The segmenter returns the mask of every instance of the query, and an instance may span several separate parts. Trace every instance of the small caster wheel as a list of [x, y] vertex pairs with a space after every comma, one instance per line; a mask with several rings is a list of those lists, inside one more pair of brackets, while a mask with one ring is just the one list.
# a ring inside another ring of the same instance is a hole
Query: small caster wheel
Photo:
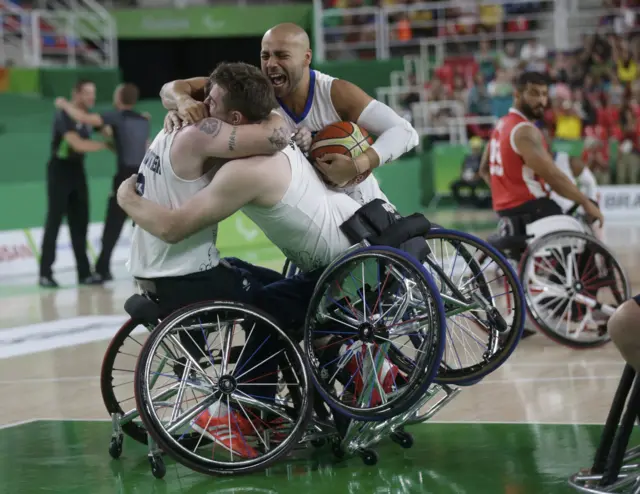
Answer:
[[123, 440], [122, 436], [118, 437], [112, 437], [110, 442], [109, 449], [109, 455], [114, 459], [119, 459], [122, 453], [123, 444]]
[[391, 440], [405, 449], [409, 449], [413, 446], [414, 440], [411, 434], [404, 431], [394, 431], [390, 436]]
[[319, 448], [323, 447], [326, 443], [326, 442], [324, 438], [317, 438], [319, 439], [314, 439], [310, 441], [311, 445], [315, 448]]
[[343, 459], [345, 455], [345, 452], [339, 443], [335, 442], [331, 444], [331, 449], [335, 457], [339, 459]]
[[374, 450], [366, 449], [365, 450], [361, 450], [359, 453], [361, 457], [364, 464], [369, 466], [373, 466], [377, 464], [378, 460], [378, 456], [377, 454]]
[[149, 456], [149, 460], [151, 467], [151, 471], [154, 477], [158, 479], [163, 479], [166, 473], [166, 468], [162, 457], [158, 456]]

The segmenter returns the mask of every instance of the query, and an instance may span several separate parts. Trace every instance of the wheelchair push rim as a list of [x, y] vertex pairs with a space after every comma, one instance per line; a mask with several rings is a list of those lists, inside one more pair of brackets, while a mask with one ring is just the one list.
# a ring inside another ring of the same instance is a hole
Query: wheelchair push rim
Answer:
[[[366, 247], [351, 251], [329, 267], [319, 279], [307, 313], [304, 348], [313, 382], [319, 394], [334, 411], [352, 419], [364, 421], [382, 421], [404, 412], [422, 397], [432, 382], [439, 366], [444, 346], [444, 308], [433, 280], [421, 264], [404, 252], [388, 247]], [[407, 360], [413, 364], [411, 369], [399, 370], [395, 357], [400, 352], [408, 352]], [[420, 333], [422, 340], [417, 348], [410, 344], [409, 335]], [[387, 285], [395, 290], [385, 290]]]
[[528, 247], [520, 263], [519, 272], [527, 301], [527, 307], [532, 320], [544, 335], [561, 344], [574, 348], [584, 349], [601, 346], [611, 341], [606, 329], [608, 319], [618, 306], [630, 296], [629, 283], [621, 266], [604, 244], [588, 234], [574, 231], [560, 231], [547, 234], [533, 241]]
[[515, 271], [506, 258], [495, 249], [477, 237], [461, 232], [442, 229], [431, 231], [426, 238], [431, 253], [425, 265], [436, 282], [444, 300], [447, 326], [446, 347], [435, 383], [459, 386], [473, 384], [501, 366], [513, 352], [521, 338], [524, 327], [526, 309], [524, 293]]
[[[211, 475], [248, 473], [266, 468], [294, 448], [304, 433], [311, 413], [311, 398], [308, 372], [300, 350], [266, 313], [247, 305], [233, 302], [206, 302], [186, 307], [164, 320], [155, 330], [142, 348], [135, 373], [136, 401], [143, 423], [160, 448], [180, 463], [196, 471]], [[173, 356], [174, 375], [165, 371], [158, 379], [152, 366], [166, 346], [182, 359], [177, 362]], [[155, 400], [154, 393], [166, 386], [162, 381], [177, 384], [179, 391], [174, 403]], [[196, 432], [201, 439], [209, 438], [214, 445], [186, 445], [175, 438], [181, 431]], [[278, 351], [263, 359], [258, 350], [270, 339], [278, 344]], [[275, 398], [242, 392], [256, 387], [268, 394], [267, 388], [274, 388]], [[271, 376], [260, 373], [268, 360], [277, 363]], [[288, 390], [289, 398], [284, 400], [276, 394]]]

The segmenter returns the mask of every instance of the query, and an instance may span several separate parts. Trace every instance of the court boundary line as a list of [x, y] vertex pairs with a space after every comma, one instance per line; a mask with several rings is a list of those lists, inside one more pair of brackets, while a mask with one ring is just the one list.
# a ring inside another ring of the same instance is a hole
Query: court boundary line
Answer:
[[[429, 424], [448, 425], [519, 425], [542, 426], [604, 426], [604, 423], [588, 422], [571, 423], [565, 422], [530, 422], [521, 420], [505, 421], [472, 420], [462, 421], [430, 420], [417, 425], [428, 426]], [[38, 422], [80, 422], [99, 423], [101, 422], [108, 423], [112, 422], [110, 418], [37, 418], [14, 422], [0, 426], [0, 430], [11, 428]]]

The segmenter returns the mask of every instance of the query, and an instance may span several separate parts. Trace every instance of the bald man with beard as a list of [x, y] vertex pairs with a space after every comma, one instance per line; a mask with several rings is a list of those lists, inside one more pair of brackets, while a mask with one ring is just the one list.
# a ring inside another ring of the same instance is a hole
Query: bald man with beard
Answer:
[[[375, 143], [361, 155], [354, 159], [340, 154], [328, 154], [317, 160], [316, 165], [332, 184], [339, 186], [344, 185], [359, 174], [376, 168], [400, 157], [418, 144], [418, 134], [408, 121], [401, 117], [389, 107], [371, 97], [357, 86], [347, 81], [337, 79], [310, 68], [312, 54], [307, 33], [296, 24], [287, 23], [277, 25], [266, 32], [262, 40], [261, 53], [261, 68], [273, 85], [279, 105], [279, 112], [297, 132], [294, 138], [297, 144], [305, 151], [309, 148], [312, 134], [335, 122], [351, 120], [378, 137]], [[207, 116], [203, 100], [207, 77], [199, 77], [190, 79], [173, 81], [164, 85], [160, 94], [164, 106], [169, 110], [177, 110], [177, 114], [170, 114], [165, 122], [168, 132], [176, 126], [199, 121]], [[360, 204], [365, 204], [376, 198], [389, 202], [372, 174], [361, 183], [343, 190]]]

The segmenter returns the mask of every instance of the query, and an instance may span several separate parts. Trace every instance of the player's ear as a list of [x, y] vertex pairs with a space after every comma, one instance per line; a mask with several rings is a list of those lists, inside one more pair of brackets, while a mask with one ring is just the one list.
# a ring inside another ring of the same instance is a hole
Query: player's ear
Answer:
[[240, 125], [242, 122], [243, 118], [242, 114], [238, 111], [232, 111], [230, 114], [230, 123], [233, 125]]
[[306, 66], [310, 66], [311, 65], [312, 57], [312, 50], [310, 49], [306, 51], [305, 56], [305, 62]]

